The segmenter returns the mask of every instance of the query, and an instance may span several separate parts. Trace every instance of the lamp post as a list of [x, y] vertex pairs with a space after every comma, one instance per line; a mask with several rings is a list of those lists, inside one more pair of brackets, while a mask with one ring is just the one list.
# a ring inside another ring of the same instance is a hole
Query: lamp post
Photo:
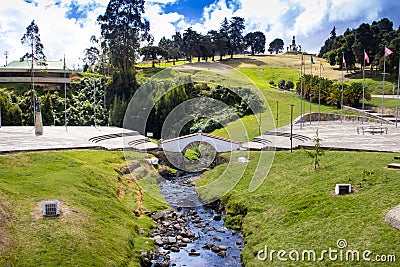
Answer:
[[293, 108], [294, 104], [290, 104], [291, 110], [291, 126], [290, 139], [291, 145], [290, 143], [291, 152], [292, 154], [293, 146], [293, 137], [292, 139], [293, 135]]
[[276, 128], [278, 128], [278, 117], [279, 119], [278, 115], [279, 117], [278, 108], [278, 103], [280, 102], [276, 101]]

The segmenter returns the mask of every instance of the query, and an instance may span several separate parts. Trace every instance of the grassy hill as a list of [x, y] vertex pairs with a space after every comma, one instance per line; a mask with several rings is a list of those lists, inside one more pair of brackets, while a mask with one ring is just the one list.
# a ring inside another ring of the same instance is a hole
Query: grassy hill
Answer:
[[[371, 266], [377, 263], [362, 261], [331, 261], [326, 254], [324, 261], [294, 261], [283, 262], [279, 261], [276, 252], [282, 249], [287, 251], [296, 250], [300, 253], [304, 250], [316, 250], [318, 258], [323, 249], [338, 249], [336, 242], [340, 239], [346, 239], [348, 246], [344, 251], [348, 250], [373, 251], [372, 258], [376, 255], [390, 255], [399, 253], [400, 231], [388, 226], [384, 219], [387, 212], [399, 204], [400, 183], [398, 170], [389, 170], [385, 166], [393, 161], [393, 153], [371, 153], [327, 151], [321, 158], [321, 168], [314, 172], [311, 160], [304, 150], [296, 150], [292, 154], [286, 151], [276, 152], [272, 167], [263, 184], [256, 191], [249, 193], [248, 187], [256, 166], [259, 152], [251, 152], [250, 161], [242, 178], [231, 192], [223, 198], [231, 215], [225, 222], [229, 224], [238, 224], [238, 216], [241, 218], [245, 244], [243, 252], [243, 261], [246, 267], [253, 266], [339, 266], [346, 264], [350, 266]], [[226, 165], [220, 165], [202, 175], [202, 179], [196, 182], [198, 186], [205, 185], [216, 179], [226, 169]], [[355, 188], [355, 193], [343, 196], [334, 196], [335, 183], [351, 183]], [[274, 262], [257, 260], [258, 251], [265, 249], [266, 245], [270, 251], [275, 249]], [[200, 191], [203, 198], [212, 197], [213, 191]], [[233, 153], [232, 165], [240, 165], [235, 159], [239, 156]], [[398, 263], [385, 263], [385, 266], [398, 266]], [[225, 184], [222, 180], [218, 184]]]
[[[144, 235], [154, 227], [152, 220], [145, 216], [135, 217], [135, 212], [138, 208], [138, 198], [139, 190], [129, 177], [122, 176], [118, 170], [125, 165], [123, 152], [93, 151], [67, 151], [57, 152], [30, 153], [0, 156], [0, 266], [139, 266], [140, 249], [153, 249], [152, 241]], [[57, 218], [42, 218], [41, 213], [41, 201], [59, 199], [62, 203], [62, 215]], [[145, 195], [143, 206], [153, 210], [167, 208], [164, 204], [156, 201]]]

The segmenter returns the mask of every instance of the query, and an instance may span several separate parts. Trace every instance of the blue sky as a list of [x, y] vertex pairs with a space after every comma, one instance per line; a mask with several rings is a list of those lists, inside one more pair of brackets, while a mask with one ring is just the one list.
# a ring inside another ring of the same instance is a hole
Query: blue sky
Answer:
[[[170, 38], [176, 31], [183, 31], [189, 27], [199, 32], [204, 33], [211, 29], [218, 29], [221, 22], [225, 17], [239, 16], [245, 18], [246, 32], [253, 31], [262, 31], [266, 35], [267, 45], [276, 38], [281, 38], [288, 46], [294, 34], [298, 43], [308, 52], [317, 53], [329, 34], [334, 25], [337, 29], [337, 34], [341, 34], [348, 28], [354, 28], [364, 22], [370, 23], [375, 20], [387, 17], [394, 22], [394, 27], [398, 29], [400, 21], [400, 1], [386, 0], [270, 0], [146, 0], [144, 16], [150, 21], [151, 32], [156, 42], [163, 36]], [[60, 60], [65, 53], [69, 67], [76, 67], [82, 64], [83, 50], [91, 45], [89, 40], [92, 35], [99, 36], [99, 27], [96, 23], [97, 16], [104, 13], [109, 0], [14, 0], [3, 2], [0, 11], [0, 40], [1, 56], [8, 50], [9, 60], [17, 60], [27, 51], [20, 42], [21, 38], [30, 22], [34, 19], [39, 26], [42, 42], [45, 48], [45, 53], [50, 60]], [[5, 55], [0, 60], [0, 65], [5, 65]]]

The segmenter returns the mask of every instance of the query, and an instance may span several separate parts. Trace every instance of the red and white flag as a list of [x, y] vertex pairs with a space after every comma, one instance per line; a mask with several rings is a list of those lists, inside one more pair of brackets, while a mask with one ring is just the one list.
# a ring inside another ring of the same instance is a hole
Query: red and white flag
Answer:
[[364, 59], [368, 64], [369, 62], [369, 58], [368, 54], [364, 51]]
[[343, 54], [343, 68], [347, 68], [346, 63], [344, 56]]
[[385, 56], [388, 56], [392, 54], [393, 52], [393, 51], [386, 47], [385, 48]]

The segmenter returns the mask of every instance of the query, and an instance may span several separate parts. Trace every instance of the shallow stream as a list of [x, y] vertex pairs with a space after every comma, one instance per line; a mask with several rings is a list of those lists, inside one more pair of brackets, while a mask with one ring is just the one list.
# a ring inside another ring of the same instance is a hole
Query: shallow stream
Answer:
[[243, 241], [240, 232], [223, 227], [223, 214], [209, 207], [203, 205], [193, 186], [190, 182], [198, 177], [191, 175], [177, 178], [172, 180], [164, 180], [159, 184], [162, 193], [167, 201], [173, 207], [174, 212], [158, 214], [154, 217], [160, 226], [152, 235], [158, 248], [159, 255], [153, 262], [152, 266], [188, 266], [192, 267], [201, 266], [242, 266], [240, 254], [243, 247]]

